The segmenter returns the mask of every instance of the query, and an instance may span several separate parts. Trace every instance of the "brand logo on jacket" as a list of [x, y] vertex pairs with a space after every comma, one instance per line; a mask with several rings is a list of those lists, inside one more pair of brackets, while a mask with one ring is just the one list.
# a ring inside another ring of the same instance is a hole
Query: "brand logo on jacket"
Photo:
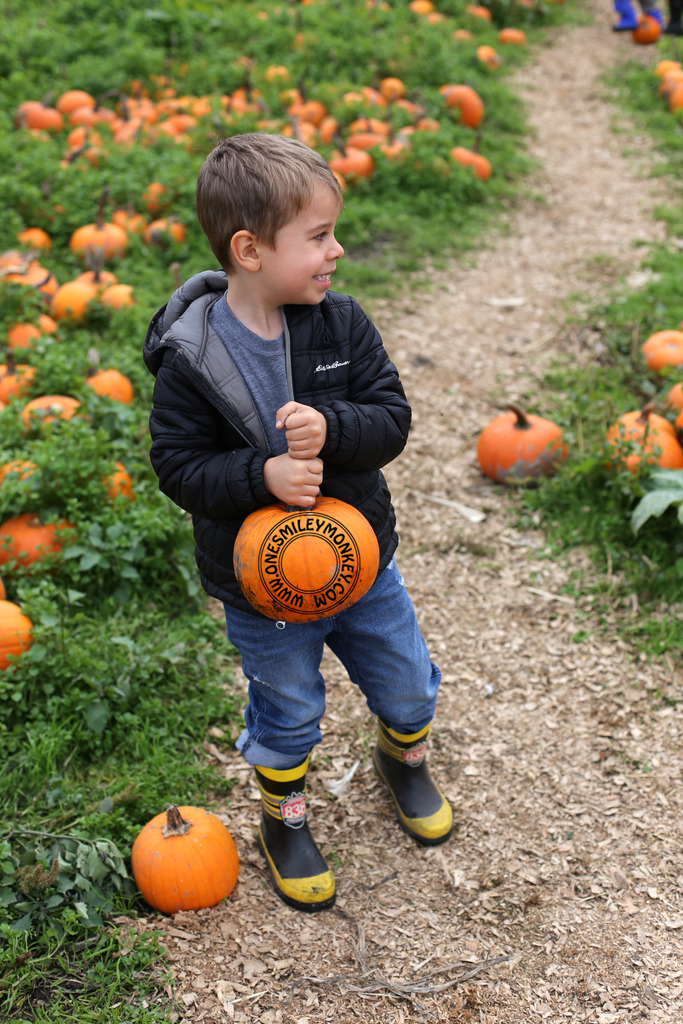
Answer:
[[336, 361], [330, 364], [318, 364], [316, 367], [314, 372], [321, 372], [335, 369], [340, 368], [346, 366], [350, 364], [350, 360], [343, 361], [345, 362]]

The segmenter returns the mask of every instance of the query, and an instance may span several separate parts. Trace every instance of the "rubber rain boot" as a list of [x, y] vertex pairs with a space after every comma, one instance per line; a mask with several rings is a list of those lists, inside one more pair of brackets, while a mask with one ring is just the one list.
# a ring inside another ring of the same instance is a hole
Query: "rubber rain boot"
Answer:
[[663, 31], [664, 34], [676, 36], [681, 36], [683, 33], [682, 21], [683, 9], [683, 0], [669, 0], [669, 20]]
[[306, 814], [306, 777], [310, 754], [302, 764], [292, 769], [278, 770], [260, 766], [254, 768], [262, 800], [262, 816], [259, 828], [259, 845], [266, 859], [276, 893], [289, 906], [304, 912], [317, 912], [333, 907], [336, 898], [335, 881], [310, 832]]
[[428, 741], [431, 725], [414, 734], [402, 734], [390, 728], [378, 719], [377, 744], [373, 753], [374, 767], [379, 777], [387, 787], [393, 798], [400, 826], [419, 843], [425, 846], [434, 846], [446, 841], [452, 832], [453, 820], [451, 808], [441, 791], [432, 779], [426, 761]]
[[663, 20], [662, 15], [658, 8], [654, 7], [649, 8], [651, 9], [644, 10], [644, 16], [650, 17], [654, 20], [659, 24], [660, 28], [663, 28]]
[[614, 0], [614, 9], [620, 20], [617, 24], [612, 26], [614, 32], [631, 31], [638, 27], [639, 21], [635, 8], [631, 0]]

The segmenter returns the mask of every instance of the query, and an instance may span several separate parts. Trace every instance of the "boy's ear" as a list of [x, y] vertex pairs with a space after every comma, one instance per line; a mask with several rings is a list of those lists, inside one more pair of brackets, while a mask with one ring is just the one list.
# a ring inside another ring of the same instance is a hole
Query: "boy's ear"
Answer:
[[230, 247], [233, 258], [238, 266], [248, 271], [256, 271], [260, 269], [261, 264], [260, 247], [255, 236], [252, 232], [245, 230], [240, 230], [233, 235], [230, 243]]

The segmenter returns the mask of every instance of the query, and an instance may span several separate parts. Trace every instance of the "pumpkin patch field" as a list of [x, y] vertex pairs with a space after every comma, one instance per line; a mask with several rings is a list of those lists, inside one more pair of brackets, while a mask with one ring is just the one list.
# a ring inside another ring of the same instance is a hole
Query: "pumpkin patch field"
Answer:
[[[529, 114], [510, 81], [554, 30], [584, 18], [580, 2], [493, 0], [483, 8], [457, 0], [275, 0], [212, 5], [196, 0], [134, 0], [118, 7], [87, 0], [28, 1], [6, 11], [0, 55], [0, 701], [0, 1017], [13, 1023], [178, 1022], [183, 1014], [167, 974], [169, 961], [156, 932], [134, 929], [135, 914], [181, 914], [229, 900], [251, 855], [235, 848], [228, 821], [210, 814], [238, 785], [224, 766], [243, 722], [236, 663], [220, 615], [200, 589], [188, 516], [163, 496], [149, 462], [148, 420], [153, 382], [141, 359], [148, 321], [183, 280], [216, 265], [193, 209], [196, 175], [205, 155], [223, 136], [254, 131], [290, 134], [321, 152], [339, 178], [345, 201], [337, 232], [346, 252], [335, 276], [334, 289], [351, 292], [371, 314], [414, 287], [416, 296], [455, 259], [475, 259], [489, 232], [505, 229], [536, 165], [528, 153]], [[491, 420], [506, 409], [503, 441], [481, 421], [469, 442], [473, 467], [481, 455], [481, 478], [522, 529], [546, 528], [551, 545], [594, 547], [646, 600], [679, 602], [683, 585], [679, 508], [683, 508], [680, 383], [682, 323], [679, 268], [664, 245], [654, 250], [646, 290], [612, 296], [588, 315], [600, 323], [601, 346], [591, 368], [564, 363], [550, 369], [534, 395], [490, 394]], [[652, 70], [640, 62], [621, 97], [675, 167], [681, 125]], [[156, 872], [165, 829], [185, 840], [198, 821], [226, 869], [215, 886], [206, 884], [215, 863], [201, 861], [191, 893], [182, 889], [175, 864]], [[661, 654], [667, 639], [649, 624], [631, 636]], [[416, 349], [406, 361], [415, 370], [431, 364]], [[683, 235], [683, 217], [669, 210], [672, 235]]]

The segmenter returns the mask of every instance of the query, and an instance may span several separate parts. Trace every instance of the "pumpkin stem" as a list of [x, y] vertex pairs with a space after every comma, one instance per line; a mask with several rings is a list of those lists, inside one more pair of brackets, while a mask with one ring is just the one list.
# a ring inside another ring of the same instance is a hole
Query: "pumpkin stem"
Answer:
[[105, 186], [102, 191], [98, 205], [95, 220], [96, 227], [101, 230], [104, 223], [104, 219], [105, 209], [109, 200], [110, 190], [108, 186]]
[[335, 132], [333, 136], [333, 140], [337, 146], [342, 156], [346, 158], [347, 152], [344, 140], [340, 133]]
[[506, 403], [506, 408], [514, 413], [516, 417], [516, 422], [514, 426], [515, 429], [530, 429], [531, 425], [526, 413], [521, 407], [514, 403]]
[[643, 406], [640, 410], [638, 418], [638, 422], [645, 424], [649, 423], [649, 416], [653, 413], [656, 406], [656, 401], [650, 401]]
[[192, 827], [192, 823], [188, 822], [183, 819], [177, 806], [170, 803], [166, 809], [166, 822], [162, 828], [162, 835], [166, 838], [177, 836], [186, 835]]

